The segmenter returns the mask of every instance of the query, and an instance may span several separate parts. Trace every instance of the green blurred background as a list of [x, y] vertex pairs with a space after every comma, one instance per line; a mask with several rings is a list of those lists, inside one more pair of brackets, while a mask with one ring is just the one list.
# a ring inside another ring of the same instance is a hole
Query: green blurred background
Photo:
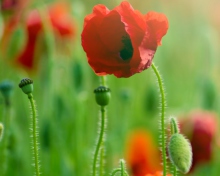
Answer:
[[[30, 119], [29, 105], [27, 97], [19, 89], [18, 84], [23, 77], [31, 77], [34, 81], [34, 97], [36, 101], [38, 111], [39, 129], [40, 154], [42, 175], [55, 176], [84, 176], [89, 175], [92, 161], [92, 153], [96, 142], [99, 114], [99, 107], [95, 102], [93, 90], [100, 85], [99, 80], [87, 63], [86, 55], [81, 46], [81, 35], [84, 17], [91, 12], [94, 5], [102, 3], [111, 9], [121, 2], [116, 0], [109, 1], [89, 0], [69, 0], [70, 14], [74, 19], [74, 24], [76, 28], [76, 33], [73, 40], [58, 39], [49, 47], [44, 35], [38, 45], [45, 48], [37, 54], [38, 69], [30, 73], [12, 63], [24, 46], [26, 37], [23, 18], [28, 10], [36, 8], [43, 9], [42, 4], [47, 5], [55, 1], [30, 1], [23, 12], [20, 24], [16, 28], [10, 35], [9, 44], [0, 49], [0, 81], [9, 80], [14, 84], [13, 94], [11, 98], [11, 105], [9, 109], [5, 108], [3, 95], [0, 96], [0, 118], [2, 119], [5, 115], [11, 118], [9, 139], [10, 143], [8, 154], [8, 176], [20, 176], [33, 175], [32, 158], [30, 146], [30, 133], [29, 129]], [[142, 1], [130, 0], [132, 6], [144, 14], [152, 10], [166, 14], [169, 21], [169, 29], [154, 57], [154, 62], [162, 75], [166, 91], [167, 105], [166, 117], [173, 116], [182, 116], [196, 109], [201, 109], [213, 111], [218, 114], [220, 113], [219, 93], [220, 87], [219, 79], [220, 55], [220, 2], [216, 0], [202, 1], [196, 0], [192, 1], [176, 0], [146, 0]], [[106, 140], [106, 172], [108, 173], [117, 166], [120, 158], [126, 158], [126, 145], [130, 132], [136, 129], [146, 129], [152, 132], [156, 143], [158, 139], [159, 103], [159, 96], [156, 78], [151, 68], [129, 78], [117, 78], [113, 76], [107, 76], [107, 83], [111, 90], [112, 96], [111, 102], [107, 108], [108, 124]], [[196, 168], [192, 175], [199, 176], [218, 176], [220, 159], [220, 146], [214, 145], [214, 152], [212, 161]], [[2, 12], [1, 16], [0, 31], [3, 31], [5, 21], [9, 15]], [[52, 60], [47, 58], [52, 56]]]

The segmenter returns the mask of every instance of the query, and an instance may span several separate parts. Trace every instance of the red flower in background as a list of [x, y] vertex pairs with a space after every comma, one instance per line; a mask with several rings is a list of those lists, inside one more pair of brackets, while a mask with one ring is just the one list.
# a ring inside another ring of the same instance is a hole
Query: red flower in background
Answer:
[[6, 49], [8, 45], [9, 38], [10, 38], [12, 33], [17, 26], [19, 22], [20, 20], [21, 22], [21, 15], [24, 10], [28, 4], [30, 2], [27, 0], [1, 0], [0, 7], [0, 11], [2, 12], [3, 16], [4, 25], [3, 26], [3, 32], [2, 37], [0, 41], [0, 46], [1, 52], [4, 52]]
[[160, 164], [160, 155], [159, 150], [155, 144], [151, 135], [151, 134], [145, 131], [136, 131], [130, 136], [129, 137], [127, 145], [126, 155], [126, 159], [128, 168], [130, 168], [131, 174], [133, 176], [146, 176], [146, 174], [153, 174], [159, 170], [163, 169], [162, 168]]
[[4, 12], [7, 11], [18, 13], [16, 12], [21, 10], [19, 9], [23, 9], [23, 8], [27, 2], [27, 0], [1, 0], [0, 6], [1, 6], [0, 8], [2, 9], [0, 10]]
[[[159, 171], [158, 171], [153, 174], [147, 174], [144, 176], [163, 176], [163, 172]], [[169, 174], [167, 174], [167, 176], [172, 176]]]
[[211, 160], [213, 153], [212, 149], [213, 147], [213, 141], [214, 141], [217, 130], [217, 124], [218, 124], [216, 115], [214, 113], [206, 111], [197, 111], [192, 113], [186, 118], [181, 121], [180, 122], [180, 127], [183, 134], [185, 134], [190, 141], [192, 146], [193, 158], [192, 166], [191, 171], [198, 165], [202, 163], [208, 162]]
[[[26, 21], [27, 37], [27, 41], [23, 51], [21, 53], [18, 57], [16, 61], [17, 63], [21, 65], [25, 68], [31, 71], [34, 67], [34, 54], [37, 41], [39, 35], [42, 31], [43, 27], [43, 23], [40, 15], [38, 11], [34, 10], [29, 13], [29, 14]], [[65, 4], [55, 4], [49, 8], [48, 14], [49, 20], [55, 32], [59, 34], [62, 37], [70, 37], [74, 36], [75, 32], [75, 27], [73, 23], [73, 20], [68, 11], [68, 6]]]
[[117, 77], [129, 77], [146, 69], [150, 66], [158, 45], [160, 45], [162, 37], [165, 35], [168, 29], [168, 21], [165, 15], [155, 12], [149, 12], [145, 15], [143, 15], [138, 11], [134, 10], [128, 2], [125, 1], [111, 11], [103, 5], [96, 5], [93, 10], [93, 13], [85, 17], [84, 24], [84, 28], [81, 36], [83, 48], [87, 55], [88, 61], [90, 65], [97, 75], [113, 74]]

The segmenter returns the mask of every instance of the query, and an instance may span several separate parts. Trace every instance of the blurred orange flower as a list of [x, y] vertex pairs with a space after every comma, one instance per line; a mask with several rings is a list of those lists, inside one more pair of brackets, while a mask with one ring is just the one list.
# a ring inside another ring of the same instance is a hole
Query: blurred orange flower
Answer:
[[[163, 176], [163, 173], [160, 171], [158, 171], [153, 174], [148, 174], [144, 176]], [[167, 176], [171, 176], [169, 173]]]
[[127, 165], [131, 172], [132, 176], [146, 176], [146, 174], [152, 174], [156, 172], [157, 171], [162, 169], [162, 167], [160, 163], [160, 154], [159, 150], [154, 141], [151, 134], [148, 132], [143, 130], [139, 130], [134, 132], [129, 137], [127, 144], [126, 156]]
[[218, 123], [216, 114], [213, 113], [208, 111], [195, 111], [188, 115], [187, 118], [183, 119], [180, 123], [180, 127], [183, 134], [185, 134], [190, 141], [192, 146], [193, 158], [192, 166], [191, 171], [197, 166], [202, 163], [208, 162], [211, 160], [213, 153], [212, 148], [213, 150], [213, 143], [215, 139], [217, 131], [217, 127]]
[[[34, 59], [36, 43], [40, 33], [43, 31], [43, 23], [40, 15], [38, 11], [34, 10], [29, 13], [29, 14], [26, 20], [27, 37], [27, 41], [25, 47], [16, 60], [16, 62], [24, 68], [28, 70], [33, 70], [35, 66], [35, 61]], [[62, 37], [73, 37], [75, 34], [75, 27], [73, 23], [73, 20], [69, 13], [67, 4], [59, 3], [60, 4], [55, 4], [49, 7], [48, 13], [49, 21], [51, 24], [55, 33], [56, 33]]]

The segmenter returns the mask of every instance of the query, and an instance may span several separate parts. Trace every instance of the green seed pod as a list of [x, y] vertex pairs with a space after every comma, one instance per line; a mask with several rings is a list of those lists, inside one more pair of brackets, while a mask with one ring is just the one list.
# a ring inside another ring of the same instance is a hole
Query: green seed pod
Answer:
[[2, 93], [2, 94], [5, 98], [9, 98], [11, 95], [13, 88], [13, 83], [9, 81], [6, 80], [0, 83], [0, 90]]
[[24, 78], [24, 80], [23, 78], [19, 84], [19, 86], [25, 94], [28, 94], [33, 92], [33, 80], [32, 80], [28, 78]]
[[10, 99], [13, 92], [13, 83], [11, 81], [5, 80], [6, 81], [2, 81], [0, 84], [0, 91], [2, 94], [5, 100], [5, 104], [8, 105], [12, 104], [10, 103]]
[[181, 134], [176, 133], [172, 135], [170, 141], [168, 145], [168, 149], [169, 157], [172, 163], [175, 165], [177, 169], [183, 173], [187, 173], [190, 169], [192, 162], [192, 149], [191, 145], [187, 139]]
[[0, 123], [0, 142], [2, 139], [3, 135], [4, 127], [2, 123]]
[[100, 86], [94, 90], [95, 96], [96, 101], [98, 105], [103, 106], [104, 106], [108, 105], [111, 95], [110, 90], [109, 88], [102, 86]]

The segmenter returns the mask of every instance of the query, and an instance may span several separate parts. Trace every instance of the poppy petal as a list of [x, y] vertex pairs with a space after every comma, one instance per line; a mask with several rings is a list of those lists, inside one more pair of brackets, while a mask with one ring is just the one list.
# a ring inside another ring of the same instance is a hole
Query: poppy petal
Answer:
[[100, 4], [101, 5], [98, 5], [94, 6], [93, 11], [93, 13], [86, 16], [84, 20], [84, 28], [87, 24], [87, 22], [89, 22], [92, 18], [96, 16], [96, 17], [98, 16], [103, 17], [107, 14], [109, 13], [109, 9], [105, 6]]
[[122, 40], [123, 36], [127, 35], [124, 25], [121, 21], [120, 19], [120, 15], [115, 11], [111, 11], [103, 20], [99, 28], [99, 33], [101, 40], [106, 47], [107, 47], [109, 51], [118, 53], [123, 47], [123, 45]]
[[169, 26], [168, 21], [165, 15], [163, 14], [151, 11], [146, 14], [145, 17], [147, 24], [149, 32], [151, 35], [151, 39], [152, 41], [155, 40], [157, 41], [157, 45], [161, 45], [161, 41], [162, 37], [166, 34]]

